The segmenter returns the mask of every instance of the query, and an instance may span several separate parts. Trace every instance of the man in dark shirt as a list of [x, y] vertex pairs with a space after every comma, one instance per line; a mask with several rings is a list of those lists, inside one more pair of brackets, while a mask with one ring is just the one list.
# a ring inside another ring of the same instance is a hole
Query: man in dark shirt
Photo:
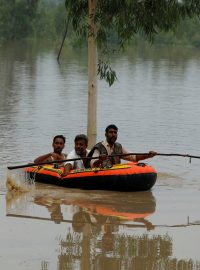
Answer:
[[[90, 162], [90, 166], [93, 167], [97, 167], [102, 166], [103, 162], [111, 165], [120, 163], [120, 159], [136, 162], [140, 160], [144, 160], [145, 159], [150, 158], [156, 155], [156, 152], [150, 150], [148, 154], [140, 155], [126, 155], [130, 152], [125, 149], [120, 143], [116, 142], [117, 140], [118, 130], [117, 126], [116, 126], [112, 124], [105, 129], [105, 140], [99, 143], [98, 143], [93, 147], [88, 155], [88, 157], [95, 157], [100, 156], [100, 158], [98, 159], [92, 159]], [[109, 154], [109, 156], [113, 155], [114, 156], [109, 158], [109, 162], [107, 157]], [[124, 156], [116, 156], [119, 154], [125, 154]]]

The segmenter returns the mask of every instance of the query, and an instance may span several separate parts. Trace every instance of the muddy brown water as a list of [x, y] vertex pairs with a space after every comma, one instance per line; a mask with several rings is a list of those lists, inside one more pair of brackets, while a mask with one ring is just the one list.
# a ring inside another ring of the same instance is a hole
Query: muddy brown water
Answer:
[[[200, 185], [199, 160], [194, 158], [190, 164], [188, 159], [179, 157], [155, 157], [147, 162], [158, 170], [158, 179], [151, 191], [134, 193], [99, 191], [88, 191], [61, 188], [39, 184], [28, 185], [29, 192], [6, 191], [7, 166], [31, 162], [36, 156], [51, 151], [52, 136], [63, 133], [67, 139], [65, 152], [69, 152], [73, 147], [74, 136], [79, 133], [86, 133], [87, 117], [87, 60], [86, 51], [66, 51], [59, 66], [56, 61], [56, 53], [53, 48], [45, 46], [34, 46], [18, 43], [0, 47], [0, 209], [0, 232], [1, 237], [0, 254], [0, 265], [3, 270], [25, 270], [101, 269], [135, 269], [139, 270], [168, 269], [182, 269], [187, 270], [200, 269], [199, 249], [200, 235]], [[200, 127], [199, 117], [200, 53], [196, 50], [176, 48], [143, 48], [130, 48], [126, 53], [113, 59], [113, 64], [119, 79], [111, 89], [102, 81], [98, 81], [97, 140], [104, 138], [104, 128], [111, 123], [115, 123], [119, 128], [119, 141], [130, 151], [143, 152], [151, 150], [164, 153], [178, 153], [199, 155], [200, 139], [199, 135]], [[23, 183], [20, 171], [8, 172], [18, 183]]]

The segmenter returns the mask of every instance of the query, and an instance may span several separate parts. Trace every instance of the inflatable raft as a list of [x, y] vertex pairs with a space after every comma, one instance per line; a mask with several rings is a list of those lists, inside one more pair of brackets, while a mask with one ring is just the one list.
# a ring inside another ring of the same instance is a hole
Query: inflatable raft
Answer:
[[156, 182], [157, 174], [154, 168], [144, 163], [134, 163], [129, 163], [114, 165], [114, 166], [110, 168], [97, 168], [81, 170], [72, 170], [68, 176], [62, 178], [61, 175], [63, 172], [63, 168], [56, 168], [52, 165], [35, 166], [26, 168], [25, 170], [27, 173], [28, 178], [34, 179], [34, 181], [49, 184], [71, 188], [76, 188], [94, 190], [103, 190], [126, 191], [143, 191], [151, 189]]

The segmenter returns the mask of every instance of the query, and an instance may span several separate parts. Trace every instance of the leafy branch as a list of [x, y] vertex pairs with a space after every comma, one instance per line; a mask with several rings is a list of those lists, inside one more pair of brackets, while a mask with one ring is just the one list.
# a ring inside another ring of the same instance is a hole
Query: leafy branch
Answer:
[[[115, 37], [115, 41], [118, 45], [120, 50], [125, 48], [127, 43], [140, 32], [151, 42], [153, 41], [155, 35], [160, 32], [167, 32], [170, 30], [175, 30], [181, 20], [187, 17], [199, 16], [200, 12], [200, 0], [95, 0], [97, 1], [95, 13], [95, 23], [97, 27], [97, 33], [96, 40], [98, 47], [102, 50], [109, 47], [110, 39], [110, 32], [114, 33]], [[88, 0], [66, 0], [65, 4], [67, 9], [71, 8], [71, 20], [73, 28], [77, 34], [87, 36], [89, 32], [87, 23], [88, 19]], [[115, 72], [107, 62], [100, 59], [98, 65], [98, 74], [100, 75], [100, 79], [105, 79], [111, 86], [117, 78]]]
[[99, 58], [98, 63], [97, 73], [100, 77], [100, 79], [105, 79], [105, 80], [109, 85], [110, 87], [117, 79], [116, 72], [113, 70], [108, 62], [105, 62], [100, 59]]

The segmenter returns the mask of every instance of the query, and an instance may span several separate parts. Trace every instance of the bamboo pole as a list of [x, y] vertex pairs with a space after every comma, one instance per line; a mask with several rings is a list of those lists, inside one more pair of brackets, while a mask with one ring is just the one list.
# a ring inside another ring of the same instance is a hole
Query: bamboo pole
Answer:
[[97, 107], [97, 56], [96, 35], [95, 14], [95, 12], [97, 0], [88, 0], [88, 105], [87, 126], [87, 133], [89, 141], [89, 146], [88, 144], [89, 149], [96, 143], [97, 127], [96, 129]]
[[[35, 163], [29, 163], [21, 165], [12, 166], [8, 166], [7, 169], [11, 170], [16, 169], [28, 167], [44, 165], [48, 164], [61, 163], [66, 162], [79, 160], [98, 159], [101, 157], [99, 156], [95, 156], [97, 157], [83, 157], [71, 159], [58, 160], [45, 162]], [[155, 157], [156, 156], [170, 156], [185, 157], [190, 159], [190, 163], [192, 158], [200, 159], [200, 156], [186, 154], [170, 153], [156, 153]], [[123, 157], [133, 155], [149, 155], [149, 153], [128, 153], [126, 154], [119, 154], [109, 155], [106, 157], [114, 157], [118, 156], [119, 157]]]

